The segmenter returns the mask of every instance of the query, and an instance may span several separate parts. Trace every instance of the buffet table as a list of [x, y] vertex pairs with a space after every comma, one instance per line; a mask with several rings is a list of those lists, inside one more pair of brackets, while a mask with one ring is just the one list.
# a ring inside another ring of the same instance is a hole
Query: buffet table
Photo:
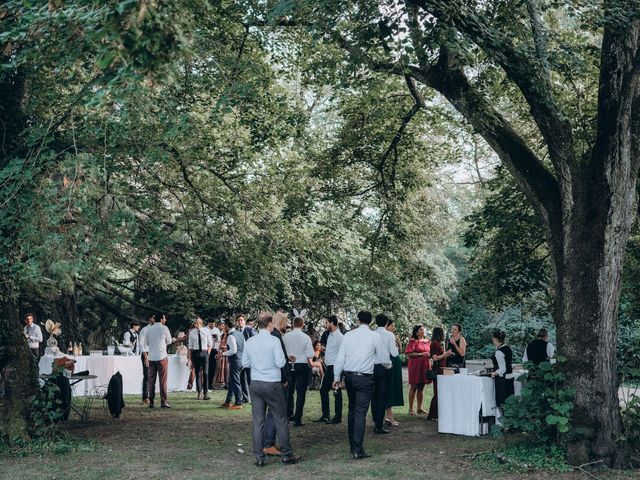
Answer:
[[[488, 424], [482, 421], [481, 417], [499, 417], [500, 414], [496, 407], [494, 378], [474, 375], [457, 374], [453, 375], [438, 375], [438, 432], [464, 435], [469, 436], [476, 436], [488, 433]], [[513, 372], [515, 395], [520, 395], [522, 388], [522, 383], [517, 380], [525, 371]]]
[[[75, 396], [85, 396], [94, 386], [107, 386], [112, 375], [119, 371], [122, 375], [123, 387], [123, 394], [136, 394], [141, 395], [143, 373], [142, 362], [140, 356], [117, 356], [113, 355], [91, 356], [79, 356], [63, 355], [76, 360], [75, 372], [89, 371], [90, 375], [96, 375], [95, 379], [86, 380], [73, 386]], [[167, 384], [169, 392], [186, 391], [190, 370], [187, 366], [187, 357], [183, 355], [168, 355], [168, 377]], [[55, 357], [46, 355], [40, 358], [39, 365], [40, 374], [49, 374], [52, 370], [52, 363]], [[159, 391], [159, 382], [156, 381], [156, 391]]]

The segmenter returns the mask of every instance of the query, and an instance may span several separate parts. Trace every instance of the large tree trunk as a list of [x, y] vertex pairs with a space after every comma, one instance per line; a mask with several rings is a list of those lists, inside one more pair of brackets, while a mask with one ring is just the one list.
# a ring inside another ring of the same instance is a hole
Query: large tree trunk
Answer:
[[29, 426], [27, 422], [29, 411], [29, 401], [37, 391], [37, 365], [25, 339], [19, 317], [17, 305], [7, 302], [0, 302], [0, 440], [7, 443], [13, 443], [17, 441], [29, 439]]
[[568, 359], [564, 367], [569, 385], [576, 390], [572, 424], [578, 437], [569, 444], [569, 459], [574, 465], [600, 459], [610, 466], [619, 467], [629, 461], [624, 449], [616, 442], [622, 433], [618, 394], [618, 378], [616, 352], [617, 336], [617, 323], [622, 267], [625, 249], [635, 215], [635, 175], [611, 177], [603, 174], [601, 182], [595, 182], [591, 172], [585, 171], [572, 182], [572, 202], [566, 202], [562, 231], [552, 233], [552, 252], [556, 295], [555, 314], [559, 353]]

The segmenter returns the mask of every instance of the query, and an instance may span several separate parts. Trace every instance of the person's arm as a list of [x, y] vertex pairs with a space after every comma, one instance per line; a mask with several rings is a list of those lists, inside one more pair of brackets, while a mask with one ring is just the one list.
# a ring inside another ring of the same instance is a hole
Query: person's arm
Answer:
[[395, 341], [395, 336], [392, 334], [387, 335], [387, 336], [390, 346], [390, 356], [395, 357], [399, 356], [399, 352]]
[[223, 356], [231, 356], [236, 354], [237, 352], [237, 342], [235, 336], [231, 334], [229, 334], [227, 340], [227, 345], [228, 349], [227, 350], [223, 352]]
[[305, 354], [307, 358], [307, 362], [309, 366], [313, 367], [313, 359], [315, 355], [311, 341], [311, 339], [307, 336], [306, 340], [305, 341], [306, 344], [305, 349]]
[[460, 337], [460, 346], [458, 346], [456, 342], [452, 342], [450, 343], [455, 349], [460, 356], [464, 357], [466, 352], [466, 341], [464, 337]]
[[525, 363], [529, 361], [528, 358], [527, 348], [525, 348], [524, 353], [522, 359], [523, 362]]
[[173, 341], [170, 331], [169, 331], [168, 327], [167, 327], [163, 325], [163, 331], [166, 344], [166, 345], [170, 345]]
[[498, 369], [494, 372], [494, 376], [498, 376], [502, 377], [505, 375], [506, 371], [506, 362], [504, 354], [499, 350], [497, 350], [495, 354], [496, 359], [498, 364]]
[[416, 340], [412, 339], [407, 346], [405, 354], [406, 353], [409, 359], [410, 358], [418, 358], [424, 356], [424, 352], [416, 352], [415, 349], [417, 342]]
[[131, 335], [130, 331], [126, 331], [123, 336], [123, 344], [127, 345], [132, 343], [131, 340]]
[[550, 359], [554, 357], [555, 355], [555, 348], [549, 341], [547, 344], [546, 351], [547, 355]]
[[249, 349], [246, 348], [246, 345], [245, 348], [243, 352], [242, 361], [242, 367], [245, 368], [250, 368], [251, 366], [250, 357], [248, 351], [249, 353]]
[[333, 387], [336, 388], [340, 381], [345, 362], [346, 356], [345, 342], [343, 341], [337, 356], [334, 366], [334, 380]]
[[285, 365], [287, 360], [286, 360], [283, 349], [281, 347], [280, 349], [279, 341], [278, 344], [274, 343], [273, 354], [275, 365], [279, 368], [283, 368]]
[[210, 331], [208, 335], [206, 335], [207, 341], [207, 353], [210, 354], [212, 349], [213, 349], [213, 340]]

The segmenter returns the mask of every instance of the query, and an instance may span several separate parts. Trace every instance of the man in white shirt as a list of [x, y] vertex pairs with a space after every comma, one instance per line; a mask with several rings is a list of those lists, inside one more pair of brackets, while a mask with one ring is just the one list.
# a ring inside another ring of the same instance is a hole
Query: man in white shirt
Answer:
[[194, 323], [194, 328], [190, 331], [188, 341], [188, 359], [194, 369], [197, 393], [197, 399], [209, 400], [208, 391], [208, 377], [209, 355], [213, 345], [212, 337], [208, 328], [204, 328], [202, 318], [198, 317]]
[[[251, 337], [257, 334], [257, 333], [253, 327], [253, 320], [247, 320], [243, 314], [236, 315], [236, 330], [242, 333], [243, 338], [242, 343]], [[250, 403], [250, 396], [249, 387], [251, 380], [251, 368], [242, 368], [240, 375], [240, 379], [242, 403]], [[238, 356], [241, 360], [242, 356], [242, 351], [238, 351]]]
[[334, 389], [339, 388], [341, 376], [344, 373], [347, 392], [349, 400], [348, 417], [348, 431], [350, 447], [353, 458], [357, 460], [370, 457], [363, 449], [363, 443], [366, 424], [366, 416], [374, 389], [374, 381], [373, 377], [374, 365], [380, 350], [379, 335], [369, 329], [369, 325], [372, 319], [371, 313], [367, 311], [362, 311], [357, 314], [360, 326], [349, 331], [345, 336], [334, 365]]
[[336, 315], [331, 315], [325, 322], [325, 331], [328, 332], [326, 348], [324, 354], [324, 361], [326, 368], [322, 381], [320, 392], [322, 415], [316, 422], [332, 424], [337, 424], [341, 423], [342, 413], [342, 389], [336, 389], [334, 394], [335, 404], [335, 416], [331, 420], [330, 413], [330, 404], [329, 393], [332, 387], [334, 376], [334, 365], [344, 338], [338, 327], [338, 319]]
[[148, 365], [148, 361], [145, 360], [144, 352], [147, 351], [145, 345], [144, 336], [149, 327], [155, 323], [155, 315], [152, 314], [148, 319], [148, 323], [146, 326], [142, 327], [138, 334], [137, 347], [140, 354], [143, 369], [142, 388], [142, 403], [149, 405], [148, 374], [149, 370]]
[[281, 368], [285, 365], [286, 361], [280, 341], [270, 334], [274, 328], [271, 314], [262, 314], [258, 320], [260, 328], [259, 334], [248, 339], [243, 352], [242, 364], [243, 368], [251, 368], [253, 377], [251, 385], [253, 432], [253, 448], [257, 466], [264, 467], [265, 455], [263, 444], [265, 417], [267, 406], [273, 417], [282, 455], [282, 463], [287, 464], [294, 464], [300, 460], [300, 456], [295, 456], [291, 447], [287, 417], [286, 400], [281, 382], [282, 377]]
[[374, 391], [371, 403], [372, 416], [375, 424], [374, 433], [381, 434], [388, 434], [390, 431], [384, 428], [384, 417], [387, 400], [387, 387], [391, 370], [391, 356], [398, 356], [399, 354], [395, 341], [395, 336], [385, 328], [390, 319], [385, 314], [378, 314], [375, 318], [377, 328], [374, 332], [379, 336], [379, 351], [374, 366]]
[[555, 355], [555, 347], [548, 340], [548, 330], [544, 328], [539, 330], [536, 339], [529, 343], [526, 348], [522, 359], [524, 363], [531, 362], [536, 365], [536, 366], [545, 361], [556, 362], [553, 358]]
[[168, 366], [167, 351], [166, 347], [173, 342], [169, 329], [165, 325], [167, 320], [164, 314], [157, 314], [159, 322], [155, 322], [144, 329], [143, 340], [144, 349], [143, 354], [145, 362], [149, 369], [148, 389], [149, 393], [149, 408], [154, 408], [154, 403], [156, 380], [156, 376], [159, 376], [161, 404], [161, 408], [172, 408], [168, 402], [167, 387]]
[[[294, 421], [294, 426], [303, 426], [302, 418], [310, 372], [310, 365], [313, 359], [314, 353], [310, 337], [301, 329], [305, 326], [303, 317], [295, 317], [293, 325], [293, 330], [285, 334], [283, 339], [288, 353], [293, 365], [293, 369], [291, 373], [288, 395], [288, 402], [287, 406], [288, 410], [289, 418]], [[295, 413], [293, 407], [294, 391], [296, 396], [295, 409]]]
[[212, 341], [212, 349], [209, 355], [208, 376], [208, 385], [210, 389], [213, 389], [214, 381], [216, 372], [217, 364], [216, 357], [218, 353], [218, 349], [220, 344], [221, 335], [221, 331], [216, 325], [215, 321], [212, 318], [208, 323], [208, 328]]
[[[218, 354], [219, 357], [223, 356], [227, 357], [229, 373], [229, 382], [226, 400], [220, 407], [232, 410], [240, 410], [242, 407], [242, 395], [240, 381], [240, 375], [242, 367], [242, 357], [244, 342], [244, 338], [241, 332], [236, 331], [231, 320], [226, 318], [224, 327], [227, 334], [227, 344], [223, 351]], [[235, 404], [231, 404], [232, 394], [235, 400]]]
[[29, 348], [31, 351], [34, 357], [38, 360], [40, 356], [40, 344], [43, 340], [43, 335], [40, 326], [34, 323], [34, 316], [31, 312], [25, 315], [24, 320], [25, 325], [24, 329], [24, 333], [28, 343]]

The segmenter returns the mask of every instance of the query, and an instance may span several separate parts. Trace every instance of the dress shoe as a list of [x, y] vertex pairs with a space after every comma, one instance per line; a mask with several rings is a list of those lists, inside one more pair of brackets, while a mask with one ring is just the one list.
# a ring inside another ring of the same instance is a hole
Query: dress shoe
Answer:
[[161, 404], [161, 408], [164, 408], [168, 409], [172, 408], [170, 404], [168, 403], [163, 403], [165, 404]]
[[294, 422], [293, 426], [296, 427], [301, 427], [306, 425], [304, 423], [300, 421], [301, 422]]
[[210, 397], [208, 395], [204, 395], [202, 399], [206, 401], [206, 400], [210, 400]]
[[295, 464], [299, 462], [301, 458], [302, 457], [298, 456], [292, 455], [294, 456], [287, 457], [283, 457], [282, 459], [282, 463], [286, 465]]
[[276, 456], [280, 456], [283, 454], [282, 453], [279, 449], [274, 446], [270, 446], [272, 447], [263, 448], [263, 453], [267, 455]]
[[332, 419], [326, 423], [330, 424], [339, 424], [341, 423], [341, 419], [334, 418]]
[[330, 423], [330, 419], [325, 417], [320, 417], [319, 419], [315, 420], [314, 419], [314, 423]]
[[390, 430], [386, 429], [383, 427], [379, 428], [375, 428], [374, 430], [374, 433], [379, 434], [389, 434], [390, 432]]
[[231, 405], [227, 408], [230, 410], [240, 410], [242, 409], [242, 405], [234, 404], [235, 405]]
[[150, 404], [150, 402], [148, 398], [147, 399], [143, 399], [142, 402], [143, 404], [148, 405]]
[[201, 398], [201, 394], [199, 391], [197, 394], [197, 398], [195, 399], [200, 400]]
[[354, 453], [353, 456], [354, 460], [358, 460], [365, 459], [371, 457], [371, 455], [363, 452], [361, 453]]
[[224, 402], [220, 407], [221, 408], [228, 408], [232, 405], [228, 402]]
[[255, 465], [258, 467], [265, 467], [265, 460], [263, 459], [259, 460], [256, 460]]
[[148, 408], [154, 408], [154, 404], [153, 401], [150, 401], [148, 405]]

